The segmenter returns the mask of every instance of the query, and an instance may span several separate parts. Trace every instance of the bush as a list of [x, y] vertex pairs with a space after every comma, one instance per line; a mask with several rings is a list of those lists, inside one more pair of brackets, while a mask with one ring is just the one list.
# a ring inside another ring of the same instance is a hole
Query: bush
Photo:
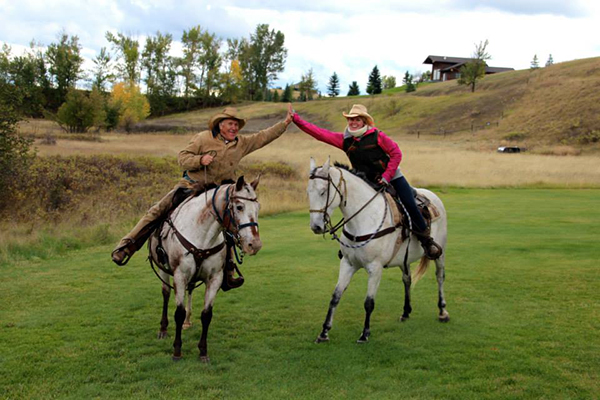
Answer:
[[129, 133], [134, 125], [138, 122], [146, 118], [150, 113], [150, 105], [147, 99], [140, 91], [139, 87], [134, 84], [126, 84], [122, 82], [116, 84], [113, 88], [110, 101], [111, 107], [116, 107], [119, 111], [119, 126], [121, 126]]
[[56, 116], [56, 120], [61, 127], [70, 133], [86, 133], [92, 126], [103, 127], [106, 116], [104, 109], [104, 101], [101, 94], [95, 89], [91, 93], [89, 97], [84, 93], [75, 89], [70, 89], [67, 95], [65, 103], [59, 108]]
[[15, 110], [10, 106], [0, 100], [0, 188], [2, 188], [2, 193], [0, 196], [0, 212], [4, 211], [8, 206], [14, 202], [19, 188], [22, 183], [26, 178], [28, 168], [35, 154], [29, 149], [32, 143], [32, 139], [21, 136], [17, 131], [16, 126], [20, 119]]

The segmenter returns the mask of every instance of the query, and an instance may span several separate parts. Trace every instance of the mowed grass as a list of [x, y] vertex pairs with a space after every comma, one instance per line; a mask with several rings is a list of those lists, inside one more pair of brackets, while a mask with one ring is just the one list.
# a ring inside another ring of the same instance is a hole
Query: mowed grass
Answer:
[[170, 338], [157, 341], [161, 304], [160, 285], [141, 252], [123, 269], [109, 262], [110, 246], [74, 251], [58, 258], [2, 266], [3, 278], [0, 283], [0, 398], [295, 398], [518, 399], [527, 398], [590, 399], [600, 397], [600, 276], [598, 270], [600, 223], [600, 190], [502, 189], [451, 189], [438, 191], [449, 212], [446, 295], [451, 321], [444, 325], [437, 321], [437, 293], [433, 267], [413, 290], [413, 312], [408, 322], [399, 322], [404, 299], [400, 270], [386, 270], [376, 300], [370, 344], [356, 345], [364, 317], [363, 302], [366, 289], [366, 272], [358, 272], [339, 305], [329, 343], [313, 344], [320, 329], [337, 276], [337, 245], [309, 232], [307, 211], [260, 218], [264, 247], [256, 257], [246, 258], [243, 269], [248, 282], [241, 288], [217, 296], [209, 338], [210, 365], [198, 362], [199, 319], [203, 288], [196, 290], [193, 328], [184, 332], [184, 360], [171, 362], [174, 306], [170, 310]]

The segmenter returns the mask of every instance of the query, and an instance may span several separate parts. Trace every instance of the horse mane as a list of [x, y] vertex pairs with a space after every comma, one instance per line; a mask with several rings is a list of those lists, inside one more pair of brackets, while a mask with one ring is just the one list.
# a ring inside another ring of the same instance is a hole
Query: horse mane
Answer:
[[378, 190], [378, 185], [374, 183], [367, 179], [367, 177], [365, 173], [352, 168], [349, 166], [345, 164], [335, 161], [334, 166], [345, 170], [358, 177], [368, 184], [371, 187], [376, 190]]
[[[205, 184], [197, 181], [191, 184], [191, 189], [192, 191], [190, 196], [192, 197], [196, 197], [203, 193], [215, 188], [217, 188], [219, 185], [212, 183]], [[230, 179], [226, 179], [221, 182], [221, 185], [230, 184], [236, 183], [232, 180]]]

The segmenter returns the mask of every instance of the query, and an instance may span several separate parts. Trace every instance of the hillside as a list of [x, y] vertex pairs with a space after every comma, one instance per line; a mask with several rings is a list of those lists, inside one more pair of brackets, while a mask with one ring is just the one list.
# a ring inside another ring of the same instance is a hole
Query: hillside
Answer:
[[[328, 98], [305, 103], [294, 103], [294, 107], [311, 121], [336, 130], [344, 129], [344, 119], [339, 117], [342, 111], [346, 111], [356, 102], [364, 103], [374, 117], [379, 128], [391, 135], [435, 135], [458, 141], [479, 142], [482, 147], [491, 149], [498, 145], [510, 143], [521, 145], [533, 151], [547, 146], [566, 145], [588, 152], [600, 151], [600, 58], [591, 58], [556, 64], [536, 71], [522, 70], [487, 76], [479, 82], [475, 92], [471, 93], [470, 88], [458, 85], [453, 81], [424, 85], [412, 93], [394, 93], [371, 96]], [[204, 110], [146, 121], [140, 129], [176, 130], [205, 128], [209, 117], [216, 110]], [[285, 108], [283, 104], [263, 103], [249, 103], [238, 106], [250, 120], [247, 130], [257, 130], [284, 116]]]

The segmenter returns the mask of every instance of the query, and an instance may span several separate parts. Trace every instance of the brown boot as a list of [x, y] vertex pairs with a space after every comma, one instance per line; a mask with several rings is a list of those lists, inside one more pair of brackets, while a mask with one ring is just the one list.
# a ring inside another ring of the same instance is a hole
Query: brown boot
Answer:
[[117, 265], [122, 266], [126, 264], [134, 253], [135, 251], [133, 245], [133, 240], [127, 238], [123, 238], [117, 246], [113, 251], [111, 255], [112, 257], [112, 261], [116, 263]]
[[[228, 290], [237, 288], [243, 285], [244, 281], [244, 278], [237, 266], [233, 260], [227, 260], [224, 267], [223, 271], [224, 275], [221, 287], [222, 291], [228, 291]], [[235, 272], [237, 272], [238, 276], [236, 279]]]
[[441, 246], [435, 242], [433, 238], [430, 236], [429, 229], [425, 232], [421, 233], [415, 233], [423, 248], [426, 257], [431, 260], [436, 260], [441, 256], [443, 251]]

